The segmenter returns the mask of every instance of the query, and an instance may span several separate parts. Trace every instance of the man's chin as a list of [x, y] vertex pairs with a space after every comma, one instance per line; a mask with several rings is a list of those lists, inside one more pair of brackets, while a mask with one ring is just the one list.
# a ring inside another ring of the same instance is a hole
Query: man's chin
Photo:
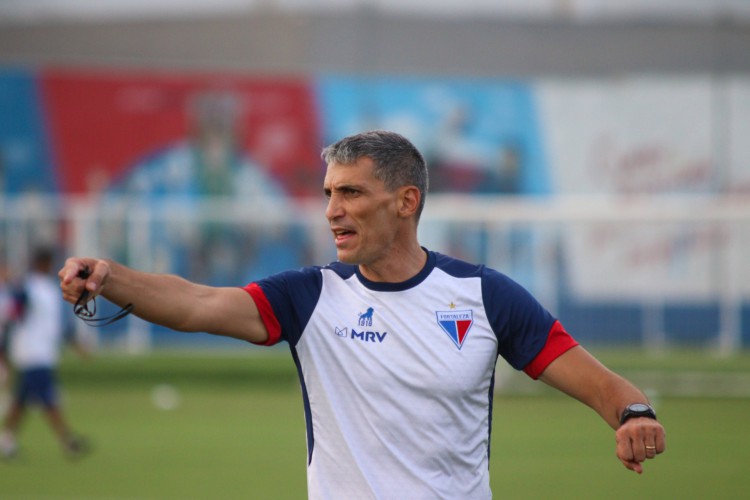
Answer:
[[337, 260], [342, 263], [347, 264], [357, 264], [358, 262], [353, 253], [339, 250], [337, 253]]

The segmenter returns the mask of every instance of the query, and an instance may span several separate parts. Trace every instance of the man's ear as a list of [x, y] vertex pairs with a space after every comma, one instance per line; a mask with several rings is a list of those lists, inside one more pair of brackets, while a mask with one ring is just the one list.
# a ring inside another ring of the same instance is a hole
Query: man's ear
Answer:
[[412, 216], [416, 213], [420, 203], [421, 195], [418, 188], [415, 186], [404, 186], [399, 188], [398, 207], [398, 212], [401, 217], [407, 218]]

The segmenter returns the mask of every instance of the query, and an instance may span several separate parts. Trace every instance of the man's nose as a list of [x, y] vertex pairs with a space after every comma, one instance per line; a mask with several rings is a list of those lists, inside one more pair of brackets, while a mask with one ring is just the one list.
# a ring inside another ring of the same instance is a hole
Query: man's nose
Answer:
[[343, 215], [343, 210], [337, 196], [333, 193], [329, 198], [325, 214], [328, 221], [335, 220]]

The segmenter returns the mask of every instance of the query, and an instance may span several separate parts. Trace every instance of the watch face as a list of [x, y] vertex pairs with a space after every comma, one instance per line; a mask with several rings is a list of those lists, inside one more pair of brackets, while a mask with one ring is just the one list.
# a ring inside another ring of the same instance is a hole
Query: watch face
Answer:
[[650, 409], [648, 405], [639, 403], [635, 403], [637, 404], [631, 404], [628, 408], [628, 410], [635, 412], [648, 412]]

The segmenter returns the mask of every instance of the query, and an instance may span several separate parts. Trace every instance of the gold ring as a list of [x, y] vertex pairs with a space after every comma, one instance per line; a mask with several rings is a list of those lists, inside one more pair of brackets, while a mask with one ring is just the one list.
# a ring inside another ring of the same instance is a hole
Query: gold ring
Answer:
[[645, 449], [648, 450], [654, 450], [657, 448], [654, 446], [645, 446]]

